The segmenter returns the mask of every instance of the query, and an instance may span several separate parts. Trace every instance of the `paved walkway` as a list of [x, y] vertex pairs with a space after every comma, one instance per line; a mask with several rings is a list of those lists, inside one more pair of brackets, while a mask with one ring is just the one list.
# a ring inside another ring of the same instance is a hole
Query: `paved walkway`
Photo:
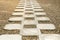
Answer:
[[4, 29], [11, 31], [12, 30], [19, 30], [19, 33], [17, 34], [4, 34], [0, 36], [0, 40], [59, 40], [60, 39], [60, 35], [58, 34], [43, 34], [42, 35], [41, 30], [55, 30], [56, 29], [55, 26], [47, 15], [45, 11], [44, 13], [44, 10], [39, 4], [36, 0], [20, 0], [16, 8], [12, 14], [12, 16], [8, 19], [9, 23], [5, 25]]

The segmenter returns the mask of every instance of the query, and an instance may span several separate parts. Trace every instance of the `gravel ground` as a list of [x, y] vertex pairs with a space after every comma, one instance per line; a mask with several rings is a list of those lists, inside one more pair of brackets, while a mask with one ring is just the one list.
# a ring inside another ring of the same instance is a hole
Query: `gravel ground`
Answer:
[[0, 34], [10, 33], [8, 34], [14, 33], [12, 34], [17, 33], [18, 33], [19, 30], [14, 31], [16, 30], [8, 31], [10, 30], [5, 30], [3, 29], [6, 23], [7, 25], [8, 21], [7, 21], [9, 17], [10, 17], [18, 3], [18, 0], [0, 0]]
[[[50, 17], [50, 18], [55, 25], [56, 26], [56, 30], [52, 31], [54, 30], [48, 32], [48, 30], [41, 31], [44, 33], [49, 33], [53, 32], [51, 33], [56, 33], [60, 34], [60, 0], [38, 0], [38, 1], [42, 7], [43, 8], [45, 9], [45, 13], [46, 12], [48, 17]], [[45, 31], [46, 32], [44, 32], [44, 31]]]

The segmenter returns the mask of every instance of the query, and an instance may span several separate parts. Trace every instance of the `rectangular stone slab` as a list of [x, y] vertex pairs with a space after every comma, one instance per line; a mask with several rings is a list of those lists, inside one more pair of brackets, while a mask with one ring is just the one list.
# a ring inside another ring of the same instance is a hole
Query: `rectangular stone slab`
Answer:
[[31, 4], [27, 4], [24, 6], [33, 6]]
[[24, 5], [18, 5], [18, 7], [24, 7]]
[[37, 20], [42, 21], [49, 21], [51, 20], [47, 17], [37, 17]]
[[37, 4], [33, 4], [34, 7], [41, 7], [41, 6]]
[[33, 11], [24, 11], [27, 13], [33, 13]]
[[19, 8], [21, 7], [15, 9], [23, 9], [24, 11], [24, 8]]
[[15, 12], [13, 13], [11, 14], [13, 15], [23, 15], [23, 12]]
[[34, 28], [26, 29], [26, 28], [22, 30], [21, 29], [21, 34], [24, 35], [39, 35], [39, 30]]
[[24, 9], [16, 9], [13, 11], [24, 11]]
[[25, 8], [23, 7], [15, 7], [18, 8]]
[[13, 24], [9, 23], [11, 24], [6, 24], [4, 28], [5, 29], [11, 30], [18, 29], [22, 29], [22, 25], [20, 24]]
[[43, 40], [60, 40], [60, 35], [58, 34], [43, 34], [41, 35], [42, 39]]
[[16, 6], [24, 6], [24, 4], [19, 4]]
[[6, 35], [2, 35], [0, 36], [0, 40], [22, 40], [22, 36], [17, 34], [13, 35], [8, 34], [10, 35], [7, 34]]
[[7, 20], [12, 21], [22, 21], [24, 19], [21, 17], [11, 17]]
[[[25, 20], [24, 23], [24, 25], [31, 25], [32, 24], [33, 25], [34, 24], [35, 26], [36, 22], [35, 20]], [[29, 22], [29, 23], [28, 24], [28, 22]]]
[[35, 12], [35, 15], [46, 15], [46, 13], [44, 12]]
[[31, 7], [31, 3], [26, 4], [28, 3], [24, 4], [26, 5], [30, 5]]
[[33, 9], [25, 9], [25, 11], [33, 11]]
[[24, 8], [32, 8], [32, 6], [27, 6]]
[[44, 9], [35, 9], [33, 10], [38, 12], [39, 11], [44, 11]]
[[24, 8], [27, 9], [34, 9], [32, 8]]
[[39, 24], [38, 23], [37, 28], [42, 29], [54, 30], [55, 28], [54, 24]]
[[18, 5], [24, 5], [24, 3], [18, 3]]
[[34, 15], [24, 15], [24, 17], [34, 17]]
[[34, 9], [41, 9], [43, 7], [39, 7], [35, 6]]

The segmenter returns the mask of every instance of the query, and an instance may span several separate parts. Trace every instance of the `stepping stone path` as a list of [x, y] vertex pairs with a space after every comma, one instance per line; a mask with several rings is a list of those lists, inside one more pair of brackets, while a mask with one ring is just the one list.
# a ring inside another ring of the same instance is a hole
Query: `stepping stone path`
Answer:
[[[10, 23], [6, 24], [5, 26], [4, 29], [12, 31], [11, 30], [21, 30], [19, 31], [19, 34], [3, 34], [3, 35], [0, 35], [0, 40], [60, 40], [60, 35], [59, 34], [43, 34], [41, 33], [41, 30], [53, 30], [56, 29], [55, 26], [51, 21], [49, 17], [47, 17], [47, 14], [44, 12], [44, 9], [40, 6], [40, 4], [37, 2], [37, 0], [20, 0], [15, 10], [14, 10], [14, 12], [12, 13], [12, 16], [8, 20]], [[16, 23], [16, 22], [19, 22], [19, 23]], [[13, 22], [13, 23], [12, 22]], [[21, 23], [20, 23], [21, 22]]]

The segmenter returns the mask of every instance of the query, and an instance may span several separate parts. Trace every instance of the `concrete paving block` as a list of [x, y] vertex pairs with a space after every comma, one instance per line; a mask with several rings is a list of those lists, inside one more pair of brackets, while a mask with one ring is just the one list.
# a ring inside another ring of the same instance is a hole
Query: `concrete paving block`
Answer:
[[41, 7], [41, 6], [37, 4], [33, 4], [34, 7]]
[[32, 8], [32, 6], [27, 6], [24, 8]]
[[27, 4], [24, 6], [33, 6], [31, 4]]
[[34, 15], [24, 15], [24, 17], [34, 17]]
[[26, 4], [28, 3], [24, 4], [27, 5], [31, 5], [31, 3]]
[[19, 4], [16, 6], [20, 6], [18, 5], [23, 6], [26, 4]]
[[24, 11], [24, 9], [16, 9], [13, 11]]
[[42, 40], [60, 40], [60, 35], [58, 34], [42, 34]]
[[4, 28], [5, 29], [12, 30], [17, 29], [21, 30], [19, 29], [22, 29], [22, 25], [20, 24], [6, 24]]
[[37, 28], [42, 29], [54, 30], [55, 28], [54, 24], [39, 24], [38, 23]]
[[7, 20], [12, 21], [14, 22], [15, 21], [22, 21], [24, 19], [21, 17], [11, 17]]
[[[25, 20], [24, 22], [24, 26], [25, 24], [27, 25], [31, 24], [29, 25], [33, 24], [32, 25], [34, 24], [35, 26], [36, 22], [35, 20]], [[28, 24], [28, 22], [29, 22], [29, 23]]]
[[33, 11], [25, 11], [25, 13], [33, 13]]
[[17, 16], [22, 15], [24, 14], [20, 12], [15, 12], [11, 14], [14, 15], [19, 15]]
[[44, 12], [35, 12], [35, 15], [46, 15], [46, 13]]
[[31, 4], [27, 4], [24, 6], [28, 7], [32, 7], [32, 5]]
[[16, 5], [19, 7], [24, 7], [24, 5]]
[[25, 5], [25, 3], [21, 4], [16, 5], [19, 6], [24, 7]]
[[25, 29], [20, 30], [22, 31], [21, 34], [24, 35], [39, 35], [39, 30], [34, 28], [30, 28], [30, 29], [25, 28]]
[[32, 8], [32, 6], [27, 6], [24, 8]]
[[6, 35], [2, 35], [0, 36], [0, 40], [23, 40], [21, 39], [22, 37], [22, 36], [17, 34], [13, 35], [8, 34], [10, 35], [8, 35], [7, 33]]
[[38, 6], [40, 7], [36, 6], [35, 5], [34, 9], [42, 9], [42, 7]]
[[38, 11], [36, 12], [40, 11], [40, 12], [45, 10], [43, 9], [34, 9], [35, 12]]
[[18, 7], [18, 6], [15, 8], [19, 9], [19, 8], [23, 9], [25, 7]]
[[39, 3], [35, 2], [33, 3], [36, 5], [41, 5]]
[[26, 11], [33, 11], [33, 9], [28, 9], [30, 8], [26, 9], [24, 10]]
[[34, 9], [32, 8], [24, 8], [27, 9]]
[[40, 21], [49, 21], [51, 20], [47, 17], [37, 17], [37, 20]]

